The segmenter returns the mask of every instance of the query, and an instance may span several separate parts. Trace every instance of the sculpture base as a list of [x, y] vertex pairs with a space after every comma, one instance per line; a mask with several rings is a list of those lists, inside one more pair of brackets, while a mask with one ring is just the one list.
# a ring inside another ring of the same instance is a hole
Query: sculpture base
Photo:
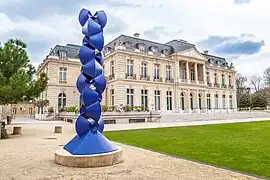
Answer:
[[55, 161], [56, 163], [64, 166], [73, 167], [87, 168], [92, 167], [96, 167], [109, 166], [117, 164], [121, 162], [122, 160], [122, 151], [123, 151], [121, 147], [117, 146], [117, 150], [110, 152], [98, 154], [86, 155], [74, 155], [62, 148], [56, 150], [55, 155]]
[[70, 153], [74, 155], [83, 155], [100, 154], [110, 152], [117, 150], [117, 147], [110, 142], [105, 136], [98, 131], [97, 130], [95, 131], [90, 131], [86, 133], [81, 136], [76, 135], [75, 137], [64, 146], [64, 149], [68, 151]]

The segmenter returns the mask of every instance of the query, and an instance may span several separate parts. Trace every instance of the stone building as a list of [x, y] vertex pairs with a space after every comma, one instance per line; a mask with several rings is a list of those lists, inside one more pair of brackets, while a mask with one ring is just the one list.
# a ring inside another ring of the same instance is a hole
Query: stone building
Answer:
[[[196, 49], [195, 45], [183, 40], [173, 40], [167, 43], [163, 44], [158, 43], [139, 38], [137, 33], [134, 37], [121, 35], [109, 43], [104, 47], [104, 73], [107, 78], [107, 88], [104, 93], [103, 104], [110, 106], [142, 106], [148, 109], [162, 112], [193, 113], [199, 112], [228, 111], [236, 110], [235, 70], [233, 66], [229, 66], [225, 58], [210, 55], [207, 51], [201, 53]], [[68, 44], [65, 46], [56, 46], [39, 67], [38, 72], [47, 72], [49, 79], [48, 87], [41, 98], [50, 100], [50, 105], [56, 108], [66, 106], [79, 105], [79, 94], [75, 88], [76, 79], [80, 71], [80, 63], [78, 57], [80, 46]]]

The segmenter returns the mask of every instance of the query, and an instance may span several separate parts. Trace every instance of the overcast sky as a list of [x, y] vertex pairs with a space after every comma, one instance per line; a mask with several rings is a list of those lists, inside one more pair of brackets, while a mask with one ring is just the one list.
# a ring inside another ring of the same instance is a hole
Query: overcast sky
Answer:
[[121, 34], [132, 35], [136, 32], [140, 33], [142, 38], [159, 42], [164, 43], [174, 39], [184, 39], [191, 43], [195, 43], [199, 51], [209, 50], [209, 53], [224, 57], [230, 62], [234, 63], [238, 72], [248, 76], [255, 74], [261, 74], [265, 68], [270, 66], [270, 48], [269, 44], [270, 40], [270, 0], [125, 0], [14, 0], [0, 0], [0, 41], [3, 42], [10, 38], [20, 38], [28, 44], [28, 49], [32, 62], [36, 65], [40, 63], [52, 48], [57, 44], [63, 45], [71, 43], [80, 45], [82, 37], [81, 30], [78, 20], [78, 12], [84, 7], [94, 12], [102, 9], [107, 13], [108, 19], [108, 23], [104, 30], [105, 43], [115, 38]]

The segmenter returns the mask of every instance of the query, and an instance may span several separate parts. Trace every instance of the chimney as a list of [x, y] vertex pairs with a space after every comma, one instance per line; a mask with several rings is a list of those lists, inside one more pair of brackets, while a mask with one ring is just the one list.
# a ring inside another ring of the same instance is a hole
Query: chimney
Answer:
[[134, 37], [139, 38], [140, 34], [138, 33], [134, 33]]
[[210, 51], [206, 50], [205, 49], [204, 54], [208, 54], [209, 52]]

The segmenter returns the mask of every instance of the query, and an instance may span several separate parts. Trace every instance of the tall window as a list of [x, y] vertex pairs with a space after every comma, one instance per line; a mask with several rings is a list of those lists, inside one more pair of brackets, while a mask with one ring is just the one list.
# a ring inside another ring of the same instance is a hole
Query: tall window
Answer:
[[196, 69], [192, 68], [191, 67], [190, 72], [191, 78], [190, 76], [191, 80], [195, 80], [195, 70]]
[[160, 110], [161, 109], [160, 106], [160, 90], [156, 90], [154, 91], [155, 99], [155, 110]]
[[111, 106], [114, 106], [115, 103], [113, 102], [115, 101], [114, 96], [114, 89], [111, 89]]
[[199, 106], [200, 111], [202, 108], [202, 101], [201, 94], [198, 94]]
[[141, 64], [141, 76], [142, 78], [146, 78], [147, 76], [147, 63], [143, 62]]
[[233, 85], [231, 83], [231, 75], [228, 76], [229, 84], [229, 85]]
[[233, 96], [231, 94], [229, 97], [229, 108], [232, 109], [233, 109], [233, 98], [232, 100]]
[[67, 73], [67, 68], [65, 67], [60, 67], [59, 70], [59, 83], [66, 83], [67, 77], [66, 79]]
[[224, 87], [225, 83], [225, 76], [226, 75], [222, 74], [222, 83], [221, 81], [222, 87]]
[[215, 94], [215, 109], [218, 109], [219, 107], [218, 102], [219, 104], [218, 100], [219, 96], [218, 98], [218, 94]]
[[133, 108], [134, 104], [134, 89], [127, 89], [127, 105], [132, 106]]
[[223, 109], [226, 109], [226, 95], [222, 95], [222, 103]]
[[214, 73], [214, 83], [217, 84], [217, 73]]
[[141, 91], [141, 105], [145, 110], [148, 109], [148, 91], [143, 89]]
[[160, 77], [159, 73], [159, 69], [160, 65], [158, 64], [154, 64], [154, 79], [159, 79], [159, 75]]
[[210, 73], [208, 72], [206, 72], [206, 79], [207, 83], [210, 83]]
[[171, 66], [167, 65], [166, 68], [166, 80], [171, 80], [172, 75], [171, 72]]
[[207, 94], [207, 109], [210, 110], [211, 110], [211, 94]]
[[182, 79], [187, 79], [187, 74], [186, 67], [183, 67], [182, 70]]
[[110, 71], [111, 76], [112, 75], [115, 74], [114, 63], [114, 61], [111, 61], [110, 68], [111, 73]]
[[66, 106], [66, 97], [65, 93], [60, 93], [58, 96], [58, 108], [65, 108]]
[[190, 107], [192, 111], [194, 109], [193, 104], [193, 95], [194, 94], [190, 93]]
[[132, 60], [127, 60], [127, 74], [128, 76], [132, 76], [133, 74], [133, 68], [134, 64], [133, 66], [134, 61]]
[[172, 91], [168, 91], [166, 92], [167, 96], [167, 110], [171, 111], [172, 109]]
[[181, 103], [180, 101], [181, 105], [181, 109], [184, 110], [185, 108], [185, 102], [184, 97], [184, 93], [182, 91], [180, 98]]

